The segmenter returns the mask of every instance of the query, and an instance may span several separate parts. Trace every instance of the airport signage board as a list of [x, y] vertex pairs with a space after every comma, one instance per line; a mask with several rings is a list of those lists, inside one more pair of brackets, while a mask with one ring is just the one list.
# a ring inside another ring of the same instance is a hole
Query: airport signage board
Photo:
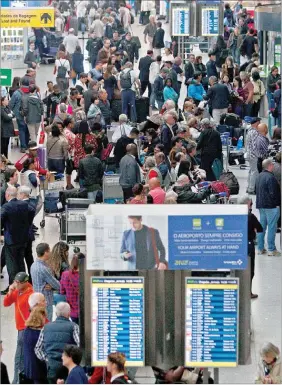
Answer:
[[244, 205], [211, 205], [201, 204], [198, 205], [90, 205], [86, 217], [87, 269], [92, 270], [126, 271], [159, 269], [186, 270], [246, 269], [248, 265], [248, 238], [247, 234], [248, 214], [248, 208]]
[[236, 367], [238, 360], [238, 336], [239, 280], [235, 278], [203, 278], [185, 277], [185, 366], [190, 367]]
[[172, 36], [189, 36], [190, 34], [190, 7], [188, 6], [173, 6], [172, 9]]
[[1, 9], [0, 13], [1, 21], [1, 28], [40, 28], [44, 27], [47, 28], [54, 27], [54, 8], [42, 8], [5, 8]]
[[109, 353], [118, 352], [124, 353], [126, 357], [126, 365], [130, 367], [137, 367], [144, 366], [144, 318], [144, 277], [91, 277], [92, 295], [91, 301], [92, 311], [92, 366], [106, 366], [107, 362], [107, 357]]
[[220, 15], [219, 6], [208, 5], [206, 6], [202, 6], [201, 11], [201, 35], [210, 37], [211, 36], [216, 36], [220, 34]]

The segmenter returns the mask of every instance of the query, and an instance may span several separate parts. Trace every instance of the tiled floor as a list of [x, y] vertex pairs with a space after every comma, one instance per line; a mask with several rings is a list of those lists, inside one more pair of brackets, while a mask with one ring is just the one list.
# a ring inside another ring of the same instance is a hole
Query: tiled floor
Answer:
[[[247, 366], [242, 366], [232, 369], [220, 369], [220, 383], [253, 383], [255, 378], [257, 357], [260, 346], [263, 342], [271, 341], [281, 347], [281, 258], [262, 256], [257, 256], [253, 291], [259, 295], [259, 299], [252, 301], [252, 364]], [[13, 370], [13, 361], [16, 343], [16, 332], [14, 324], [14, 311], [13, 307], [3, 309], [1, 307], [1, 338], [3, 341], [4, 352], [2, 358], [8, 367], [10, 378], [12, 380]], [[46, 218], [46, 227], [39, 230], [40, 235], [36, 238], [35, 245], [43, 241], [49, 243], [52, 247], [58, 240], [59, 228], [57, 219], [52, 218]], [[52, 66], [42, 66], [38, 72], [37, 78], [38, 84], [41, 90], [45, 90], [45, 81], [52, 79]], [[137, 370], [137, 381], [140, 383], [154, 383], [153, 373], [150, 367]], [[247, 171], [234, 167], [233, 171], [236, 175], [240, 184], [240, 193], [243, 194], [246, 189]], [[16, 147], [12, 149], [10, 158], [13, 162], [21, 157], [17, 147]], [[140, 36], [140, 41], [142, 38], [143, 28], [135, 25], [134, 32]], [[7, 285], [7, 273], [1, 283], [1, 289], [4, 289]], [[38, 226], [43, 214], [39, 213], [34, 223]], [[24, 70], [18, 70], [14, 72], [14, 76], [23, 74]], [[185, 96], [186, 89], [183, 87], [181, 95], [182, 101]], [[141, 51], [141, 56], [143, 56], [147, 48], [143, 47]], [[277, 236], [277, 245], [280, 245], [280, 237]]]

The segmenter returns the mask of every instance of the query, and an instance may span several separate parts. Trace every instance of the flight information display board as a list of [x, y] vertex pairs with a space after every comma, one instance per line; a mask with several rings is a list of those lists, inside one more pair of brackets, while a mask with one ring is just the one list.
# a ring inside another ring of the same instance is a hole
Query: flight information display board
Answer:
[[201, 35], [204, 36], [217, 36], [220, 32], [220, 22], [219, 15], [220, 17], [219, 7], [215, 6], [203, 6], [201, 10], [201, 22], [202, 20], [201, 27]]
[[239, 280], [234, 278], [196, 278], [186, 277], [185, 284], [185, 366], [190, 367], [233, 367], [237, 366], [238, 332], [238, 309], [239, 287]]
[[188, 7], [173, 7], [172, 10], [172, 36], [189, 36], [190, 32], [190, 8]]
[[126, 354], [126, 366], [144, 366], [144, 278], [140, 277], [91, 277], [92, 293], [92, 366], [105, 366], [107, 363], [107, 354], [118, 351]]

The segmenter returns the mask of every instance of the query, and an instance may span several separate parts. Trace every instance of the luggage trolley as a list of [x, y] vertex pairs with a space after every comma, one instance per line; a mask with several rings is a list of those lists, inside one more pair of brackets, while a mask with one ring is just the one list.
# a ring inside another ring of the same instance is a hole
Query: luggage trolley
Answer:
[[119, 182], [120, 174], [106, 173], [104, 174], [103, 183], [103, 203], [113, 204], [117, 202], [123, 202], [123, 192]]
[[62, 205], [59, 200], [59, 192], [64, 189], [65, 183], [63, 177], [49, 183], [46, 179], [41, 183], [41, 187], [43, 187], [43, 217], [39, 227], [44, 228], [45, 226], [45, 218], [50, 217], [57, 218], [59, 221], [60, 219], [62, 209]]

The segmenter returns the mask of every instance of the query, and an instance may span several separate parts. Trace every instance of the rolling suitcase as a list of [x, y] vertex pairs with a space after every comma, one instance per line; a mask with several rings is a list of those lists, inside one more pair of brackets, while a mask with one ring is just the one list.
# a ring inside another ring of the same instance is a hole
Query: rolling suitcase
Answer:
[[112, 112], [112, 119], [117, 122], [118, 120], [119, 122], [119, 116], [122, 112], [122, 103], [120, 99], [116, 99], [112, 100], [111, 108]]
[[140, 98], [136, 98], [136, 107], [137, 119], [137, 123], [141, 123], [147, 120], [147, 116], [149, 116], [149, 98], [147, 97], [142, 97]]
[[46, 169], [47, 165], [47, 151], [46, 147], [39, 147], [37, 150], [38, 157], [40, 166], [41, 167], [45, 169]]

